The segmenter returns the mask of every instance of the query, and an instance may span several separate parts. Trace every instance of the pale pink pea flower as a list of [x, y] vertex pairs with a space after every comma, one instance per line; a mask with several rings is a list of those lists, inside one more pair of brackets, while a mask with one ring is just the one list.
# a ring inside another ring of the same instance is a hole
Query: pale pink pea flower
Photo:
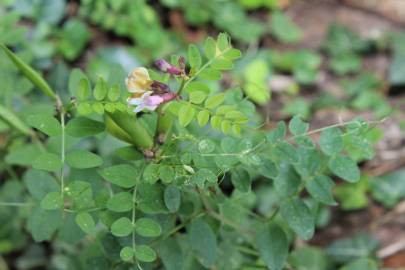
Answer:
[[165, 101], [161, 96], [156, 95], [152, 95], [153, 91], [146, 91], [141, 97], [137, 98], [131, 98], [128, 100], [128, 104], [131, 105], [135, 106], [133, 112], [137, 113], [142, 111], [145, 109], [150, 111], [154, 111], [161, 103]]

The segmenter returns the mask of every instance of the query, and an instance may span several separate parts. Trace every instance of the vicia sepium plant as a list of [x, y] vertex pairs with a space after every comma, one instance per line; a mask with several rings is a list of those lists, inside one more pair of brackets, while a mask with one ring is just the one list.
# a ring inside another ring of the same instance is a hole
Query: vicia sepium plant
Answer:
[[[196, 45], [190, 45], [187, 57], [173, 57], [174, 61], [157, 60], [155, 64], [157, 70], [135, 67], [124, 80], [126, 89], [121, 89], [120, 84], [110, 85], [101, 77], [96, 81], [92, 91], [91, 83], [80, 70], [73, 71], [69, 83], [76, 95], [68, 102], [64, 102], [34, 70], [25, 64], [5, 46], [1, 47], [16, 65], [36, 87], [52, 98], [56, 106], [54, 113], [42, 112], [23, 118], [1, 108], [0, 117], [28, 138], [7, 152], [5, 162], [10, 166], [18, 166], [23, 173], [26, 201], [5, 203], [1, 205], [30, 207], [27, 226], [35, 241], [57, 241], [81, 250], [74, 269], [263, 269], [280, 270], [293, 263], [288, 260], [289, 251], [295, 249], [295, 236], [307, 241], [314, 235], [321, 210], [328, 205], [336, 205], [333, 195], [333, 188], [337, 179], [355, 183], [362, 177], [356, 162], [372, 156], [372, 148], [367, 134], [371, 128], [367, 122], [358, 119], [315, 130], [309, 131], [309, 124], [294, 116], [288, 124], [280, 122], [270, 130], [260, 129], [260, 116], [253, 105], [238, 88], [223, 90], [216, 81], [221, 79], [222, 72], [233, 68], [233, 61], [241, 56], [240, 52], [232, 47], [227, 34], [220, 34], [216, 40], [208, 38], [203, 45], [204, 57]], [[310, 135], [319, 133], [321, 137], [316, 144]]]

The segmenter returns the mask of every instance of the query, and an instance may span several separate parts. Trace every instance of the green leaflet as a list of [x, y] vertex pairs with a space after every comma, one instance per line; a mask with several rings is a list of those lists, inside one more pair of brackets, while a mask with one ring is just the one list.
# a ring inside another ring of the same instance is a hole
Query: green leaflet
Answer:
[[280, 204], [280, 211], [283, 218], [285, 219], [292, 230], [305, 240], [309, 240], [313, 236], [314, 232], [314, 218], [311, 213], [309, 209], [303, 201], [295, 197], [293, 198], [283, 200]]
[[104, 123], [87, 118], [83, 117], [77, 117], [68, 122], [66, 126], [66, 132], [70, 135], [74, 137], [85, 137], [95, 135], [100, 133], [104, 131], [105, 127]]
[[118, 186], [125, 188], [129, 188], [134, 186], [135, 185], [140, 174], [139, 168], [136, 168], [127, 164], [119, 164], [121, 165], [117, 165], [106, 168], [100, 171], [100, 175], [105, 179], [110, 182]]
[[135, 229], [137, 233], [138, 234], [145, 237], [156, 237], [160, 235], [162, 230], [159, 224], [153, 220], [149, 218], [141, 218], [136, 221], [135, 225]]
[[131, 234], [133, 232], [134, 228], [132, 223], [131, 220], [126, 217], [121, 217], [123, 218], [120, 218], [115, 221], [114, 222], [111, 227], [111, 231], [114, 236], [121, 237], [127, 236]]
[[133, 206], [132, 194], [131, 194], [127, 192], [119, 192], [121, 193], [114, 194], [107, 202], [107, 208], [112, 211], [115, 212], [127, 212], [131, 210], [132, 210]]
[[85, 233], [90, 234], [94, 231], [95, 227], [95, 223], [93, 218], [89, 213], [85, 212], [80, 212], [82, 213], [78, 213], [75, 218], [75, 221], [77, 224]]
[[140, 246], [136, 246], [135, 252], [135, 256], [139, 261], [144, 262], [152, 262], [156, 260], [157, 256], [156, 252], [150, 247], [146, 245], [138, 245]]
[[69, 165], [70, 166], [74, 168], [84, 169], [96, 167], [100, 166], [103, 162], [103, 159], [99, 156], [91, 152], [83, 150], [76, 150], [71, 152], [66, 155], [66, 161]]
[[40, 242], [46, 240], [50, 240], [55, 231], [59, 228], [63, 221], [62, 217], [62, 213], [59, 209], [57, 210], [44, 210], [39, 207], [35, 207], [32, 211], [28, 219], [27, 227], [36, 242]]
[[336, 175], [349, 182], [353, 183], [359, 181], [360, 177], [360, 171], [355, 161], [346, 156], [338, 155], [330, 160], [328, 164], [329, 169]]

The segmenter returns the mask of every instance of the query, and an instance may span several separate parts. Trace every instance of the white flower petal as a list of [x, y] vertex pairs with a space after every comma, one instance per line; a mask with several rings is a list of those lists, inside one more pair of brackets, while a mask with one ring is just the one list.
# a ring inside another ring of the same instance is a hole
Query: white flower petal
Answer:
[[135, 113], [141, 112], [141, 111], [146, 107], [142, 104], [138, 106], [132, 111]]
[[128, 99], [127, 103], [130, 105], [134, 105], [136, 106], [142, 104], [144, 102], [143, 98], [130, 98], [132, 99]]

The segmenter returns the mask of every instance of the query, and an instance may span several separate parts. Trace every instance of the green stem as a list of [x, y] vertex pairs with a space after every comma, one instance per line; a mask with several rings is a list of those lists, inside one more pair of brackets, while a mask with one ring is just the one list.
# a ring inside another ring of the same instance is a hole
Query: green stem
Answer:
[[136, 213], [136, 205], [137, 191], [137, 187], [135, 187], [133, 191], [133, 201], [132, 218], [132, 224], [133, 228], [132, 235], [132, 246], [135, 253], [136, 246], [135, 237], [135, 232], [134, 227], [135, 229]]
[[279, 207], [277, 205], [277, 207], [268, 219], [269, 222], [273, 220], [275, 218], [279, 211]]
[[254, 212], [253, 211], [242, 206], [238, 206], [238, 208], [246, 213], [251, 216], [263, 222], [267, 221], [266, 220], [265, 218]]
[[63, 211], [66, 212], [71, 213], [75, 213], [83, 211], [88, 212], [93, 212], [105, 209], [106, 208], [94, 208], [86, 209], [82, 209], [78, 211], [79, 210], [68, 209], [70, 208], [64, 208]]
[[238, 250], [246, 254], [252, 255], [258, 257], [260, 257], [260, 254], [255, 250], [251, 249], [247, 247], [241, 246], [236, 246], [237, 250]]
[[180, 96], [182, 92], [185, 88], [187, 80], [185, 79], [183, 79], [180, 86], [178, 92], [177, 90], [177, 95]]
[[17, 207], [27, 207], [35, 205], [32, 203], [17, 202], [0, 202], [0, 206], [4, 206]]
[[19, 179], [18, 175], [17, 174], [13, 169], [12, 167], [7, 164], [4, 165], [6, 166], [4, 166], [9, 175], [13, 178], [17, 180]]
[[[133, 251], [135, 254], [136, 248], [135, 235], [135, 231], [136, 213], [136, 204], [137, 192], [137, 188], [135, 185], [133, 192], [133, 202], [132, 217], [132, 221], [131, 221], [133, 229], [132, 230], [132, 245]], [[137, 269], [143, 270], [143, 269], [140, 265], [138, 260], [134, 256], [134, 264], [139, 268]], [[140, 175], [143, 175], [143, 170], [142, 168], [142, 174]]]
[[[355, 121], [351, 120], [349, 121], [338, 123], [328, 126], [310, 131], [304, 134], [295, 135], [290, 137], [286, 139], [286, 141], [290, 141], [298, 137], [305, 136], [307, 136], [321, 132], [325, 130], [326, 130], [337, 127], [342, 127], [346, 126], [350, 124], [356, 123]], [[364, 123], [371, 124], [379, 124], [385, 121], [385, 118], [380, 120], [374, 121], [367, 121]], [[362, 123], [359, 124], [362, 125]]]
[[60, 113], [61, 129], [61, 160], [62, 166], [60, 172], [60, 177], [61, 193], [62, 201], [64, 201], [64, 175], [65, 157], [65, 115], [62, 109]]
[[250, 269], [252, 268], [255, 269], [269, 269], [264, 265], [256, 264], [250, 263], [252, 264], [246, 263], [242, 265], [244, 266], [242, 267], [246, 267]]
[[192, 216], [186, 220], [182, 223], [178, 225], [171, 230], [160, 238], [150, 243], [152, 246], [158, 243], [163, 240], [168, 238], [183, 228], [189, 223], [194, 220], [199, 218], [207, 214], [206, 212], [201, 212]]
[[208, 215], [209, 215], [215, 219], [216, 219], [224, 224], [229, 226], [238, 231], [246, 235], [247, 236], [251, 236], [253, 232], [244, 228], [243, 228], [236, 223], [228, 219], [222, 215], [216, 212], [211, 210], [207, 210]]
[[236, 223], [228, 219], [222, 215], [218, 213], [212, 208], [210, 203], [209, 202], [202, 193], [199, 189], [197, 190], [203, 203], [207, 213], [209, 215], [215, 219], [216, 219], [224, 224], [225, 224], [246, 235], [246, 236], [250, 236], [252, 233], [252, 232], [244, 228], [243, 228]]
[[46, 150], [46, 149], [42, 141], [40, 140], [35, 132], [32, 132], [31, 137], [32, 141], [35, 142], [40, 149], [41, 151], [45, 152]]

